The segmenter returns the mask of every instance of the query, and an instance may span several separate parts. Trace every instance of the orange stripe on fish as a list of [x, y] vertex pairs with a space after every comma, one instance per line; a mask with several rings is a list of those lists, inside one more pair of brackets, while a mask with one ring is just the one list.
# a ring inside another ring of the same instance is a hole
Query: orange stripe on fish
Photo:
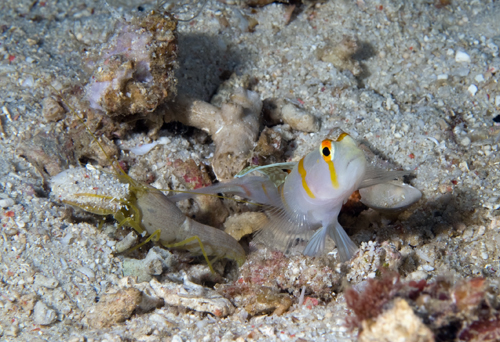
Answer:
[[303, 164], [304, 162], [304, 156], [299, 162], [298, 167], [298, 171], [301, 177], [302, 181], [302, 185], [308, 196], [314, 199], [316, 197], [315, 196], [312, 192], [307, 184], [306, 177], [307, 172], [306, 171]]
[[[339, 188], [339, 185], [335, 168], [333, 161], [334, 153], [334, 148], [332, 145], [332, 140], [326, 139], [321, 142], [320, 152], [328, 166], [331, 180], [333, 188], [335, 189]], [[344, 133], [340, 135], [337, 141], [341, 140], [348, 134]]]
[[348, 137], [348, 134], [344, 132], [340, 134], [336, 141], [339, 142], [343, 140], [347, 135]]

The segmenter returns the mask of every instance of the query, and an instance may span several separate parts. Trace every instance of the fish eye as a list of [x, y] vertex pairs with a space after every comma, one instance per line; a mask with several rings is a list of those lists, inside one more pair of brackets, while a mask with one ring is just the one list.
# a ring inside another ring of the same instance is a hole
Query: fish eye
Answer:
[[323, 140], [320, 147], [320, 152], [322, 156], [325, 161], [329, 161], [333, 160], [334, 152], [335, 151], [334, 148], [332, 141], [333, 140], [327, 139], [325, 140]]

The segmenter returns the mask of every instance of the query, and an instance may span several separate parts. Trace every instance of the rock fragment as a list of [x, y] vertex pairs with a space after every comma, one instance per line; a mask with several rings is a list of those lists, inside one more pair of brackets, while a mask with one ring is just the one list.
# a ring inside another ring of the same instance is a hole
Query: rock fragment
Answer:
[[375, 321], [368, 320], [362, 321], [363, 329], [358, 338], [358, 342], [391, 342], [395, 341], [416, 342], [434, 342], [433, 332], [416, 316], [411, 308], [404, 299], [395, 299], [393, 308], [381, 314]]
[[51, 97], [48, 97], [43, 100], [42, 107], [42, 114], [47, 121], [51, 122], [55, 122], [60, 120], [64, 118], [65, 116], [65, 112], [64, 108], [60, 105], [61, 104]]
[[34, 307], [33, 318], [36, 324], [43, 325], [49, 325], [56, 321], [57, 316], [55, 311], [51, 309], [48, 308], [42, 301], [38, 301], [35, 305]]
[[281, 99], [268, 99], [265, 101], [264, 116], [267, 122], [272, 125], [286, 123], [293, 129], [305, 132], [316, 132], [319, 130], [320, 124], [317, 118], [313, 115], [301, 109], [290, 103], [288, 103]]
[[224, 226], [224, 231], [230, 235], [238, 241], [244, 236], [251, 234], [255, 232], [262, 227], [262, 224], [267, 218], [265, 214], [261, 212], [243, 212], [245, 213], [235, 214], [231, 216], [225, 221]]
[[86, 317], [90, 326], [94, 328], [103, 328], [111, 325], [112, 324], [122, 322], [129, 318], [132, 314], [139, 306], [142, 300], [142, 292], [134, 288], [127, 288], [114, 293], [101, 296], [99, 302], [88, 309], [86, 313]]
[[462, 51], [457, 51], [455, 57], [455, 61], [461, 63], [467, 63], [471, 61], [471, 60], [470, 56], [466, 53]]
[[171, 267], [172, 257], [171, 253], [155, 246], [154, 248], [150, 249], [145, 259], [140, 260], [128, 258], [123, 259], [123, 270], [124, 276], [132, 276], [137, 277], [137, 282], [148, 282], [156, 275], [161, 275], [164, 269]]
[[59, 284], [59, 283], [56, 279], [52, 278], [46, 277], [40, 274], [36, 275], [34, 284], [37, 286], [39, 286], [47, 288], [52, 289], [56, 288]]
[[231, 302], [213, 290], [193, 283], [186, 279], [184, 279], [184, 284], [169, 283], [161, 283], [152, 278], [149, 284], [156, 295], [164, 300], [166, 304], [174, 306], [183, 306], [196, 311], [210, 313], [218, 317], [225, 317], [233, 313], [235, 309]]

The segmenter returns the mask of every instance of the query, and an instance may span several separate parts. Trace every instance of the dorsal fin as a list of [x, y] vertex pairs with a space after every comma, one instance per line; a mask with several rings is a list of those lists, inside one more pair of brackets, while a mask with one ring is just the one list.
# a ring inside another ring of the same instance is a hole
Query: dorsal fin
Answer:
[[240, 178], [245, 176], [253, 172], [258, 172], [264, 175], [268, 178], [278, 187], [283, 184], [285, 180], [288, 173], [283, 170], [292, 170], [298, 162], [286, 162], [284, 163], [277, 163], [268, 165], [258, 166], [250, 166], [244, 169], [238, 173], [235, 177]]

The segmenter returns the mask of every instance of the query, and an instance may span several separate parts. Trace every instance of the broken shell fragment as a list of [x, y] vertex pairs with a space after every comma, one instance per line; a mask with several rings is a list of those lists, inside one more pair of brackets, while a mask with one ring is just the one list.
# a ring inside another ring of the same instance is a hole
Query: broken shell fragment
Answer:
[[422, 194], [419, 190], [410, 185], [395, 181], [384, 183], [365, 188], [359, 190], [361, 197], [360, 201], [369, 207], [379, 211], [390, 210], [401, 210], [411, 205], [416, 202], [421, 198]]

